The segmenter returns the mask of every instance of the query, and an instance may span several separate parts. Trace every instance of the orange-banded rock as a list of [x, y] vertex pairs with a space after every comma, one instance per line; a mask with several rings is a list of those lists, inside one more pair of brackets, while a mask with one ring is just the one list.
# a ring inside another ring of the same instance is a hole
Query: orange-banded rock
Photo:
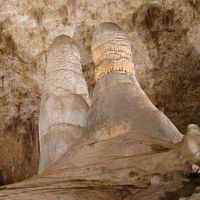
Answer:
[[40, 111], [39, 124], [40, 155], [39, 173], [43, 171], [48, 166], [54, 162], [67, 151], [71, 144], [81, 137], [84, 128], [86, 124], [89, 100], [88, 99], [88, 91], [85, 79], [82, 74], [82, 69], [80, 63], [80, 58], [79, 51], [72, 39], [67, 36], [62, 35], [57, 37], [53, 42], [48, 52], [44, 90], [42, 96]]
[[130, 43], [126, 35], [118, 25], [111, 23], [104, 23], [97, 28], [94, 34], [91, 48], [93, 60], [96, 66], [95, 75], [97, 81], [93, 93], [93, 97], [87, 120], [87, 133], [89, 137], [99, 140], [109, 139], [118, 135], [126, 133], [132, 130], [136, 130], [143, 131], [151, 136], [175, 143], [181, 140], [182, 135], [167, 117], [155, 107], [146, 95], [140, 86], [135, 76]]
[[134, 65], [132, 61], [132, 54], [130, 45], [127, 37], [124, 33], [120, 27], [115, 24], [111, 23], [104, 23], [98, 27], [93, 36], [92, 44], [91, 48], [92, 52], [92, 56], [95, 66], [95, 79], [98, 80], [102, 78], [104, 76], [114, 71], [124, 71], [128, 74], [133, 75], [135, 74], [134, 67]]

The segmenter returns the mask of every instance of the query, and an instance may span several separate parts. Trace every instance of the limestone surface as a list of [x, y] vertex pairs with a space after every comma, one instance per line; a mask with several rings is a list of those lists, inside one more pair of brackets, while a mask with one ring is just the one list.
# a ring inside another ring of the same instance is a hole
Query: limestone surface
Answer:
[[[124, 31], [117, 25], [113, 23], [102, 23], [97, 29], [94, 34], [91, 48], [92, 50], [92, 56], [94, 61], [97, 80], [94, 88], [92, 100], [88, 115], [87, 124], [87, 135], [98, 140], [102, 140], [111, 138], [121, 134], [125, 134], [133, 130], [139, 130], [145, 132], [153, 137], [162, 139], [173, 143], [177, 143], [182, 139], [182, 135], [167, 117], [153, 105], [140, 86], [134, 73], [129, 73], [134, 71], [134, 65], [132, 60], [130, 43]], [[110, 68], [109, 62], [114, 62], [113, 68]], [[127, 61], [122, 64], [121, 60]]]
[[45, 82], [41, 101], [39, 123], [40, 158], [39, 167], [39, 173], [45, 170], [48, 166], [52, 164], [66, 152], [75, 141], [81, 138], [84, 133], [89, 105], [88, 92], [86, 82], [82, 74], [82, 69], [80, 63], [80, 58], [79, 51], [73, 40], [69, 37], [63, 35], [56, 37], [49, 50], [47, 56], [47, 64], [45, 78]]
[[39, 108], [45, 76], [45, 70], [47, 63], [47, 52], [54, 39], [58, 36], [63, 34], [72, 37], [80, 50], [80, 60], [91, 97], [95, 81], [94, 65], [91, 53], [92, 36], [95, 30], [101, 23], [108, 22], [117, 23], [127, 34], [130, 42], [136, 77], [144, 91], [155, 106], [159, 108], [176, 126], [181, 133], [185, 133], [187, 125], [191, 123], [200, 124], [200, 70], [199, 63], [200, 41], [200, 5], [198, 0], [94, 0], [39, 0], [35, 1], [25, 0], [0, 0], [0, 116], [0, 184], [15, 182], [32, 176], [37, 173], [39, 157], [39, 133], [38, 129], [39, 121]]
[[[112, 200], [119, 200], [123, 199], [130, 200], [134, 199], [143, 200], [161, 200], [178, 199], [197, 200], [199, 196], [198, 189], [195, 190], [195, 179], [191, 180], [186, 176], [191, 170], [192, 164], [199, 163], [200, 158], [194, 160], [192, 155], [189, 157], [184, 153], [189, 143], [188, 142], [196, 137], [196, 145], [200, 140], [200, 129], [196, 125], [197, 132], [191, 134], [191, 129], [186, 133], [187, 139], [183, 139], [180, 143], [176, 145], [150, 136], [144, 132], [140, 132], [137, 130], [123, 134], [117, 137], [102, 141], [90, 140], [81, 140], [77, 143], [61, 158], [44, 172], [40, 175], [25, 181], [18, 183], [0, 187], [0, 200], [29, 200], [27, 199], [37, 200], [47, 199], [52, 200], [58, 199], [63, 200], [84, 200], [88, 199], [95, 200], [101, 200], [105, 199]], [[187, 198], [194, 192], [191, 198]]]

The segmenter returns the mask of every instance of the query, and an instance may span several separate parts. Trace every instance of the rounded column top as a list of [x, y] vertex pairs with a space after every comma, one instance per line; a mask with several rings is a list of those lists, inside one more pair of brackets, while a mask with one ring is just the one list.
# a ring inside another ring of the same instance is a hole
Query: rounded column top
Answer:
[[114, 71], [121, 71], [129, 74], [134, 75], [134, 65], [132, 61], [132, 55], [130, 42], [126, 34], [117, 24], [110, 22], [106, 22], [97, 27], [96, 31], [94, 32], [91, 46], [92, 54], [93, 61], [95, 65], [95, 76], [96, 80], [100, 79], [105, 75], [110, 73]]
[[82, 73], [82, 68], [80, 62], [80, 52], [73, 39], [66, 35], [60, 35], [55, 38], [50, 47], [47, 53], [46, 79], [45, 86], [49, 93], [52, 93], [58, 96], [62, 96], [67, 95], [70, 93], [84, 95], [82, 96], [88, 95], [87, 85]]

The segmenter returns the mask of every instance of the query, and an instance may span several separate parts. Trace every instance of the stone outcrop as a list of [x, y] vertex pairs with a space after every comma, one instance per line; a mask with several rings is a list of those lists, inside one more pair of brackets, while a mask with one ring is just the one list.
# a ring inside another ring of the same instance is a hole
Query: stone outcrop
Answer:
[[176, 145], [170, 143], [159, 139], [154, 138], [143, 132], [136, 131], [127, 133], [111, 139], [102, 141], [90, 140], [80, 140], [79, 144], [75, 144], [65, 155], [43, 173], [41, 175], [19, 183], [0, 187], [0, 199], [5, 200], [29, 200], [27, 199], [38, 200], [46, 199], [53, 200], [57, 199], [64, 200], [73, 200], [77, 199], [84, 200], [88, 199], [95, 200], [100, 200], [104, 199], [113, 200], [119, 200], [124, 199], [128, 200], [135, 199], [142, 200], [179, 199], [179, 197], [188, 197], [195, 189], [196, 185], [185, 176], [188, 173], [192, 172], [191, 168], [193, 163], [198, 163], [200, 158], [185, 155], [185, 151], [191, 138], [197, 145], [200, 140], [200, 129], [196, 126], [195, 134], [189, 127], [187, 139]]
[[87, 114], [89, 105], [88, 92], [86, 82], [82, 74], [82, 69], [80, 63], [80, 57], [78, 49], [71, 38], [61, 35], [55, 39], [48, 52], [47, 57], [47, 64], [44, 89], [41, 102], [39, 122], [40, 157], [39, 172], [40, 173], [64, 154], [70, 147], [74, 143], [81, 138], [86, 124]]
[[[182, 138], [182, 136], [175, 126], [171, 122], [168, 118], [153, 105], [140, 86], [134, 74], [134, 65], [132, 59], [130, 43], [126, 35], [118, 25], [111, 23], [104, 23], [98, 27], [94, 34], [91, 49], [92, 47], [92, 56], [96, 65], [95, 72], [97, 81], [94, 88], [92, 101], [88, 116], [87, 125], [87, 134], [91, 137], [101, 140], [106, 139], [135, 130], [143, 131], [154, 137], [166, 140], [175, 143], [179, 142]], [[113, 63], [111, 68], [109, 63]]]
[[92, 95], [95, 81], [94, 74], [94, 66], [91, 54], [91, 39], [94, 31], [102, 22], [112, 22], [116, 23], [125, 30], [130, 41], [136, 76], [142, 88], [155, 106], [160, 110], [174, 123], [181, 133], [185, 133], [187, 124], [193, 123], [200, 124], [200, 89], [199, 85], [200, 79], [199, 57], [200, 41], [200, 5], [198, 1], [192, 0], [140, 0], [114, 0], [110, 1], [106, 0], [97, 1], [85, 0], [61, 0], [57, 1], [45, 0], [32, 1], [16, 0], [0, 1], [0, 106], [0, 184], [10, 183], [29, 178], [37, 173], [39, 156], [38, 136], [39, 108], [44, 80], [48, 49], [54, 39], [59, 35], [64, 34], [73, 38], [80, 50], [81, 59], [80, 60], [90, 93]]
[[[125, 100], [122, 98], [113, 99], [109, 102], [111, 107], [118, 100], [118, 107], [110, 111], [106, 109], [97, 110], [92, 114], [93, 107], [89, 107], [89, 117], [87, 118], [87, 113], [88, 105], [86, 100], [87, 91], [87, 87], [81, 88], [84, 90], [73, 90], [79, 87], [79, 81], [84, 80], [82, 75], [77, 57], [77, 49], [71, 38], [64, 36], [60, 36], [55, 39], [48, 53], [48, 63], [46, 71], [46, 78], [41, 107], [40, 126], [41, 164], [43, 173], [29, 180], [11, 185], [0, 187], [0, 199], [5, 200], [14, 200], [27, 199], [38, 200], [46, 198], [50, 200], [58, 199], [83, 200], [89, 199], [94, 200], [100, 199], [117, 200], [124, 199], [129, 200], [134, 199], [143, 200], [147, 199], [154, 200], [189, 197], [195, 189], [196, 186], [187, 175], [197, 174], [194, 170], [194, 165], [198, 166], [200, 162], [200, 128], [194, 124], [190, 124], [184, 137], [178, 132], [172, 132], [175, 127], [165, 116], [159, 117], [156, 115], [149, 116], [149, 110], [155, 109], [150, 101], [140, 87], [135, 78], [136, 88], [131, 80], [130, 82], [136, 95], [139, 94], [138, 101], [133, 100], [132, 104], [123, 104]], [[112, 86], [119, 83], [117, 93], [115, 93], [122, 96], [123, 91], [129, 89], [120, 87], [121, 84], [134, 77], [134, 75], [129, 75], [121, 67], [120, 71], [114, 67], [111, 72], [98, 79], [96, 84], [101, 85], [100, 81], [107, 79], [108, 88], [113, 88], [108, 92], [107, 96], [112, 98], [112, 91], [116, 92]], [[117, 25], [107, 23], [102, 25], [96, 30], [102, 34], [109, 33], [112, 39], [112, 31], [124, 33]], [[95, 132], [88, 134], [89, 126], [86, 131], [89, 138], [84, 135], [75, 141], [77, 134], [82, 132], [82, 128], [87, 120], [87, 125], [93, 123]], [[110, 119], [114, 119], [114, 122], [120, 124], [119, 118], [125, 124], [131, 125], [124, 134], [124, 127], [118, 129], [115, 124], [110, 123]], [[65, 85], [60, 74], [60, 70], [64, 76], [72, 72], [70, 80], [75, 80], [69, 85]], [[98, 100], [96, 93], [93, 94], [92, 106], [97, 103], [100, 98], [101, 103], [106, 101], [105, 95], [100, 95]], [[92, 118], [97, 120], [101, 113], [104, 113], [100, 119], [104, 119], [104, 128], [99, 129], [98, 125]], [[70, 95], [77, 97], [82, 97], [82, 101], [75, 101], [71, 104]], [[125, 119], [123, 112], [127, 105], [131, 113]], [[120, 47], [105, 55], [111, 58]], [[163, 132], [159, 132], [154, 125], [155, 121], [159, 127], [163, 128]], [[55, 163], [49, 166], [50, 163], [44, 162], [47, 157], [52, 163], [57, 159]], [[56, 82], [48, 79], [53, 72]], [[106, 44], [110, 45], [109, 36]], [[139, 117], [134, 120], [133, 114]], [[109, 116], [104, 118], [106, 111]], [[138, 126], [139, 121], [144, 126]], [[58, 149], [60, 154], [54, 154]], [[187, 185], [193, 185], [188, 190]], [[109, 85], [109, 81], [115, 81]], [[105, 65], [97, 67], [107, 67]], [[76, 77], [78, 73], [81, 77]], [[51, 103], [47, 103], [50, 98]], [[58, 113], [60, 117], [55, 117]], [[60, 159], [57, 158], [64, 154]], [[140, 109], [131, 109], [135, 107]], [[133, 125], [130, 123], [133, 119]], [[68, 90], [71, 86], [72, 90]], [[130, 93], [126, 93], [124, 97]], [[118, 117], [114, 116], [118, 113]], [[146, 119], [143, 114], [146, 114]]]

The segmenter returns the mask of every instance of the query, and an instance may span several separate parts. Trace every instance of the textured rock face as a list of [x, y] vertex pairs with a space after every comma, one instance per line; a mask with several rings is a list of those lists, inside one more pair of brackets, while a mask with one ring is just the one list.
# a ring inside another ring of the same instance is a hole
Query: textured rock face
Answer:
[[95, 76], [97, 80], [94, 89], [91, 105], [88, 116], [87, 123], [87, 133], [89, 136], [98, 140], [103, 140], [111, 138], [121, 134], [124, 134], [133, 130], [137, 130], [145, 132], [153, 137], [162, 139], [173, 143], [177, 143], [182, 139], [182, 135], [166, 116], [155, 107], [146, 95], [140, 86], [134, 74], [134, 65], [132, 60], [130, 43], [125, 33], [118, 25], [111, 23], [102, 23], [97, 29], [94, 34], [91, 47], [93, 60], [95, 65]]
[[[29, 200], [42, 200], [46, 198], [50, 200], [60, 199], [61, 200], [84, 200], [88, 199], [95, 200], [101, 200], [105, 199], [112, 200], [130, 200], [134, 199], [143, 200], [158, 200], [179, 199], [179, 197], [189, 197], [195, 189], [197, 184], [188, 178], [185, 174], [191, 172], [191, 167], [193, 163], [199, 163], [200, 157], [194, 154], [188, 157], [188, 153], [194, 153], [189, 147], [192, 140], [196, 146], [200, 141], [200, 128], [195, 125], [190, 125], [184, 138], [177, 146], [170, 143], [150, 136], [137, 130], [104, 141], [84, 140], [84, 139], [77, 143], [61, 158], [40, 175], [25, 181], [1, 187], [0, 188], [0, 200]], [[196, 149], [196, 154], [200, 153], [200, 149]], [[198, 193], [193, 196], [199, 197]]]
[[112, 72], [117, 71], [125, 72], [130, 75], [135, 75], [134, 65], [132, 61], [132, 55], [130, 43], [128, 39], [126, 34], [122, 31], [120, 27], [113, 23], [108, 23], [108, 22], [100, 25], [95, 32], [93, 36], [91, 47], [92, 54], [92, 58], [95, 66], [95, 79], [98, 80]]
[[63, 0], [58, 1], [40, 0], [35, 2], [10, 0], [6, 1], [0, 0], [0, 34], [1, 38], [0, 45], [0, 88], [1, 92], [0, 101], [0, 145], [1, 149], [0, 158], [0, 175], [2, 183], [17, 181], [31, 176], [36, 173], [38, 161], [38, 114], [42, 88], [44, 81], [44, 73], [46, 65], [46, 52], [55, 37], [62, 34], [70, 35], [76, 42], [80, 48], [81, 62], [91, 95], [94, 83], [94, 69], [90, 50], [91, 38], [95, 28], [101, 23], [110, 21], [119, 24], [128, 34], [131, 44], [136, 76], [147, 95], [155, 105], [163, 111], [184, 134], [187, 123], [200, 123], [199, 100], [200, 96], [199, 81], [200, 74], [199, 70], [200, 28], [199, 24], [200, 10], [198, 1], [188, 0], [171, 0], [161, 1], [157, 0], [141, 1], [136, 0], [112, 1], [103, 0], [93, 1], [85, 0], [81, 1]]
[[82, 137], [87, 118], [89, 97], [87, 86], [82, 73], [82, 69], [80, 63], [80, 57], [78, 49], [71, 38], [63, 35], [61, 35], [55, 39], [48, 52], [47, 59], [47, 63], [44, 88], [42, 95], [40, 110], [39, 125], [40, 154], [39, 173], [43, 172], [48, 166], [52, 164], [68, 150], [73, 143]]

